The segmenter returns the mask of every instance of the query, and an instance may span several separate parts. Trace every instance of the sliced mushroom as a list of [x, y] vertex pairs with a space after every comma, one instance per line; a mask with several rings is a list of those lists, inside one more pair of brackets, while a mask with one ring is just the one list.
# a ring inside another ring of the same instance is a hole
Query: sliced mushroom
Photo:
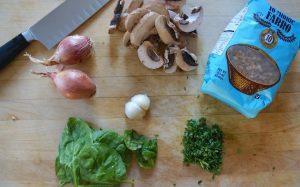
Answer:
[[154, 2], [150, 3], [144, 6], [144, 8], [148, 9], [149, 10], [157, 13], [161, 15], [163, 15], [169, 18], [169, 13], [168, 11], [162, 3], [157, 2]]
[[138, 8], [140, 8], [143, 4], [143, 0], [128, 0], [130, 1], [125, 1], [124, 12], [129, 13], [130, 13]]
[[135, 10], [129, 14], [128, 15], [125, 21], [125, 27], [127, 31], [131, 32], [133, 28], [140, 20], [145, 14], [149, 13], [149, 10], [143, 8], [139, 8]]
[[163, 58], [159, 56], [156, 50], [153, 45], [149, 41], [145, 41], [138, 49], [138, 56], [140, 60], [147, 68], [152, 69], [157, 69], [163, 66], [164, 62]]
[[192, 53], [185, 48], [177, 52], [176, 57], [176, 63], [182, 70], [186, 71], [190, 71], [196, 69], [198, 65], [197, 60], [197, 59], [196, 55]]
[[165, 50], [164, 57], [164, 63], [163, 67], [165, 72], [168, 73], [172, 73], [176, 72], [177, 68], [177, 65], [175, 61], [176, 55], [175, 51], [174, 51], [169, 47]]
[[125, 4], [124, 0], [118, 0], [117, 4], [114, 10], [114, 15], [111, 21], [110, 22], [108, 33], [111, 34], [117, 29], [117, 25], [119, 24], [121, 18], [122, 10], [123, 12], [124, 2]]
[[134, 27], [130, 36], [130, 41], [132, 45], [137, 47], [140, 46], [143, 41], [148, 37], [149, 37], [149, 31], [154, 28], [156, 18], [160, 15], [154, 12], [150, 12], [143, 16], [142, 18], [136, 26]]
[[123, 42], [124, 46], [129, 46], [130, 44], [130, 34], [132, 34], [128, 31], [126, 31], [123, 37]]
[[186, 7], [183, 8], [183, 13], [181, 14], [176, 15], [173, 19], [174, 22], [179, 29], [183, 32], [189, 33], [190, 32], [197, 30], [197, 28], [201, 23], [203, 19], [203, 10], [201, 6], [199, 7], [195, 7], [191, 9], [189, 9]]
[[155, 26], [157, 30], [158, 34], [163, 42], [168, 45], [173, 44], [178, 44], [178, 40], [179, 36], [177, 31], [174, 29], [176, 29], [174, 24], [169, 21], [168, 21], [167, 17], [161, 15], [157, 17], [155, 21]]

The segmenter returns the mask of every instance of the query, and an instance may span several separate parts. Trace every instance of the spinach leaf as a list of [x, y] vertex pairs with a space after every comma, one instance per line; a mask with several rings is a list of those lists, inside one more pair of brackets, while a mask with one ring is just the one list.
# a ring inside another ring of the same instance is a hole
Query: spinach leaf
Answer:
[[149, 169], [154, 167], [155, 165], [157, 154], [157, 140], [155, 139], [145, 140], [144, 142], [141, 149], [137, 150], [137, 157], [138, 165], [143, 168]]
[[124, 140], [125, 144], [129, 150], [135, 151], [141, 148], [142, 148], [142, 146], [144, 142], [145, 140], [146, 142], [146, 137], [142, 135], [139, 135], [136, 131], [132, 130], [126, 130], [124, 133]]
[[133, 130], [126, 131], [123, 137], [111, 130], [96, 130], [90, 127], [90, 124], [78, 118], [69, 118], [68, 122], [62, 134], [58, 150], [58, 155], [55, 161], [55, 171], [59, 181], [60, 185], [64, 185], [68, 183], [73, 183], [75, 187], [100, 186], [114, 186], [124, 182], [128, 182], [132, 183], [132, 181], [125, 181], [127, 169], [130, 164], [133, 150], [137, 155], [138, 164], [144, 168], [150, 168], [154, 167], [157, 153], [157, 143], [156, 139], [152, 139], [148, 140], [145, 136], [139, 135]]
[[96, 142], [105, 144], [114, 149], [119, 153], [125, 163], [126, 167], [129, 167], [131, 160], [132, 156], [131, 152], [125, 145], [123, 136], [118, 135], [117, 133], [110, 130], [103, 130], [101, 131], [95, 131], [93, 134], [93, 141]]
[[85, 143], [91, 143], [92, 141], [91, 136], [91, 132], [93, 131], [86, 122], [78, 118], [69, 118], [67, 125], [62, 134], [61, 141], [58, 151], [58, 155], [56, 159], [55, 165], [56, 169], [56, 174], [58, 177], [61, 185], [71, 182], [73, 178], [71, 165], [75, 157], [78, 153]]
[[157, 138], [148, 140], [145, 136], [141, 135], [139, 135], [136, 131], [132, 130], [126, 130], [124, 134], [124, 141], [129, 150], [135, 151], [138, 163], [139, 166], [143, 168], [152, 168], [154, 167], [157, 155]]
[[80, 151], [78, 155], [74, 161], [73, 166], [77, 172], [76, 174], [78, 179], [76, 183], [81, 185], [102, 184], [110, 184], [112, 185], [121, 183], [126, 177], [126, 167], [123, 161], [121, 156], [117, 152], [117, 151], [104, 144], [95, 143], [91, 144], [86, 144]]

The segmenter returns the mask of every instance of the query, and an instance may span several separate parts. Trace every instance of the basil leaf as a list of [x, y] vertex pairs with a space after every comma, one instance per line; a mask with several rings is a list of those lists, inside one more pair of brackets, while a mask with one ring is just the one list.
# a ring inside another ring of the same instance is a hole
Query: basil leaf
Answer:
[[138, 165], [143, 168], [149, 169], [154, 167], [155, 165], [156, 160], [157, 156], [157, 140], [155, 139], [145, 140], [142, 146], [142, 148], [137, 151], [137, 157]]

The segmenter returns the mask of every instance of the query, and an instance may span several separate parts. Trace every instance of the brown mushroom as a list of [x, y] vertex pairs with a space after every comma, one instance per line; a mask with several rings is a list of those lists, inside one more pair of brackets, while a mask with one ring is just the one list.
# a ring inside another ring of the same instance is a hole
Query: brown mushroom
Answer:
[[176, 52], [176, 60], [175, 60], [177, 65], [184, 71], [190, 71], [196, 69], [198, 65], [197, 60], [197, 59], [196, 55], [192, 53], [185, 48], [180, 50]]
[[168, 45], [172, 44], [176, 44], [177, 46], [178, 42], [179, 34], [176, 30], [175, 25], [169, 21], [168, 21], [167, 17], [161, 15], [157, 17], [155, 21], [155, 26], [157, 30], [158, 34], [163, 42]]
[[143, 16], [142, 18], [136, 26], [134, 27], [130, 36], [130, 41], [132, 45], [136, 47], [140, 46], [143, 41], [148, 37], [149, 37], [149, 31], [153, 29], [154, 27], [156, 18], [160, 15], [154, 12], [150, 12]]
[[139, 8], [135, 10], [128, 14], [128, 15], [125, 21], [125, 27], [127, 31], [131, 32], [133, 28], [140, 20], [145, 14], [149, 13], [149, 10], [147, 10], [143, 8]]
[[157, 69], [163, 66], [164, 62], [163, 58], [159, 56], [156, 50], [152, 44], [148, 41], [144, 41], [142, 45], [138, 47], [138, 56], [143, 65], [150, 69]]
[[138, 8], [140, 8], [143, 4], [143, 0], [127, 0], [129, 1], [125, 1], [124, 9], [124, 13], [130, 13]]
[[114, 10], [114, 15], [111, 21], [110, 20], [109, 31], [108, 29], [109, 34], [111, 34], [117, 29], [117, 25], [118, 25], [121, 19], [122, 9], [123, 11], [124, 3], [125, 3], [124, 0], [118, 0], [117, 4]]
[[177, 68], [177, 65], [175, 61], [176, 55], [175, 51], [170, 48], [172, 47], [167, 47], [166, 51], [165, 49], [164, 58], [164, 63], [163, 67], [165, 72], [168, 73], [172, 73], [176, 72]]
[[122, 13], [120, 19], [119, 23], [117, 25], [117, 29], [122, 32], [126, 32], [125, 23], [126, 18], [127, 20], [128, 13]]
[[126, 31], [123, 37], [123, 42], [124, 46], [129, 46], [130, 44], [130, 34], [132, 34], [128, 31]]
[[177, 14], [173, 19], [174, 22], [179, 29], [183, 32], [189, 33], [190, 32], [197, 30], [197, 28], [201, 23], [203, 19], [203, 10], [201, 6], [199, 7], [195, 7], [191, 9], [186, 7], [183, 7], [182, 11], [184, 11], [181, 14]]
[[151, 11], [158, 13], [158, 14], [166, 16], [168, 19], [169, 17], [169, 13], [167, 9], [165, 8], [164, 4], [157, 2], [153, 2], [148, 4], [147, 4], [144, 6], [143, 7]]

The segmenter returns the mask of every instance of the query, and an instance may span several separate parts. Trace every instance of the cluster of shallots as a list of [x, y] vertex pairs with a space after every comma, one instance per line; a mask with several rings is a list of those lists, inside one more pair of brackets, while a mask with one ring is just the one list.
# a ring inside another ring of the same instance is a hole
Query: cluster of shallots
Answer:
[[79, 70], [75, 69], [68, 69], [64, 70], [63, 66], [72, 65], [79, 63], [88, 58], [93, 54], [93, 44], [90, 38], [85, 36], [75, 35], [73, 36], [69, 36], [62, 40], [57, 47], [53, 56], [49, 58], [44, 60], [40, 60], [33, 57], [27, 53], [25, 54], [32, 62], [41, 64], [46, 66], [57, 65], [61, 67], [58, 72], [50, 72], [42, 73], [32, 72], [32, 73], [41, 75], [52, 79], [58, 91], [65, 97], [69, 99], [80, 99], [89, 98], [96, 94], [96, 86], [90, 77], [85, 73]]

